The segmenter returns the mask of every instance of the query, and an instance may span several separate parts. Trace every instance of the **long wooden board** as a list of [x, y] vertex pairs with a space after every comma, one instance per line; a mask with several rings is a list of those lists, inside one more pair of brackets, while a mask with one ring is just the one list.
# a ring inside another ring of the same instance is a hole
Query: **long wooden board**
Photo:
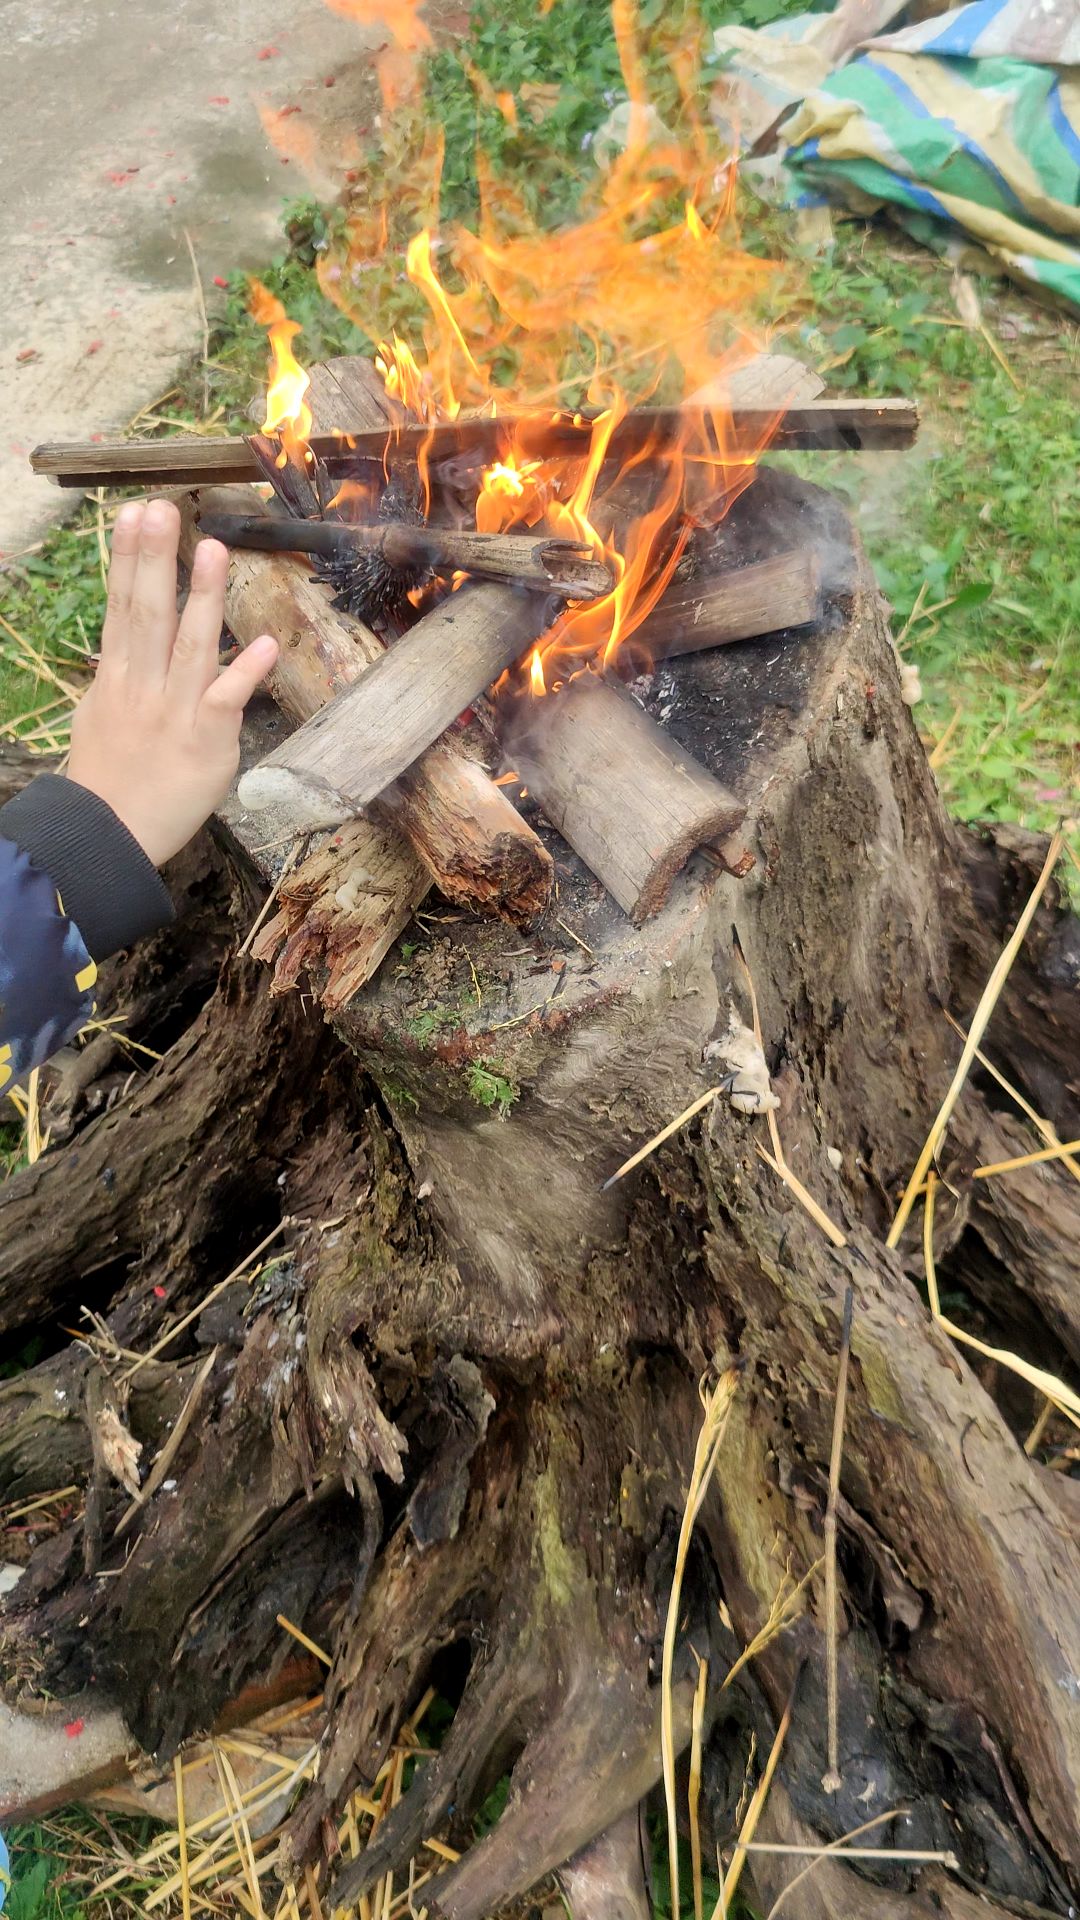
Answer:
[[[917, 404], [905, 398], [810, 401], [779, 415], [775, 410], [739, 407], [732, 413], [720, 448], [712, 411], [700, 408], [639, 408], [628, 413], [611, 436], [609, 459], [662, 450], [684, 439], [697, 450], [703, 445], [724, 456], [745, 457], [764, 447], [780, 450], [829, 450], [902, 449], [913, 445], [919, 425]], [[65, 487], [209, 484], [262, 478], [246, 439], [177, 436], [169, 440], [41, 445], [29, 456], [34, 471]], [[461, 419], [431, 427], [407, 426], [393, 430], [393, 445], [400, 454], [423, 449], [432, 462], [458, 454], [473, 454], [481, 463], [507, 454], [512, 442], [523, 456], [571, 457], [587, 451], [590, 422], [583, 414], [541, 414]], [[382, 461], [390, 430], [379, 429], [348, 435], [314, 434], [310, 445], [334, 469], [365, 459]]]

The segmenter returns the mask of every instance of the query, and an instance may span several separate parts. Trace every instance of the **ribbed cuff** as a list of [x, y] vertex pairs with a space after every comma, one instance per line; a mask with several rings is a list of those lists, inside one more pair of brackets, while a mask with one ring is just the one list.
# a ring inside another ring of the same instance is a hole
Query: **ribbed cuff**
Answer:
[[39, 870], [46, 872], [58, 890], [65, 915], [76, 924], [89, 955], [98, 962], [175, 919], [171, 898], [152, 863], [126, 827], [103, 800], [75, 782], [54, 774], [42, 773], [0, 810], [0, 835], [19, 846]]

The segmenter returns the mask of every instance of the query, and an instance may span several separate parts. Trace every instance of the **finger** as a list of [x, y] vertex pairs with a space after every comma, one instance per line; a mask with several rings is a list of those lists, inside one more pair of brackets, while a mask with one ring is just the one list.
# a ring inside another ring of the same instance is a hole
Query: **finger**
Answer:
[[181, 520], [177, 508], [169, 501], [158, 499], [147, 503], [140, 529], [137, 564], [131, 594], [130, 617], [129, 671], [134, 678], [159, 688], [165, 682], [177, 627], [176, 604], [176, 564]]
[[263, 635], [256, 639], [234, 659], [207, 690], [203, 697], [199, 712], [200, 723], [215, 738], [231, 742], [238, 738], [244, 708], [259, 684], [274, 665], [279, 651], [277, 643], [271, 636]]
[[119, 509], [113, 530], [107, 586], [107, 608], [101, 636], [101, 659], [109, 665], [122, 664], [127, 659], [131, 599], [138, 558], [140, 532], [144, 513], [144, 502], [128, 502]]
[[173, 647], [168, 673], [168, 695], [193, 717], [203, 696], [216, 679], [229, 559], [226, 547], [216, 540], [204, 539], [198, 542], [192, 562], [190, 591]]

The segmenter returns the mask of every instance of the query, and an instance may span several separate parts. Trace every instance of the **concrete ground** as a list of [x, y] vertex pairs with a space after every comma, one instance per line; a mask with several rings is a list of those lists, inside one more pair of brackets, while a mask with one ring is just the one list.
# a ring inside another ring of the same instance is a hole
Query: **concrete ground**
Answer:
[[[356, 134], [379, 110], [371, 54], [387, 40], [384, 28], [361, 26], [316, 0], [0, 0], [0, 117], [4, 180], [0, 204], [0, 255], [4, 309], [0, 355], [4, 417], [0, 430], [0, 554], [13, 555], [33, 542], [79, 498], [33, 476], [26, 455], [36, 443], [113, 433], [172, 386], [178, 364], [201, 348], [202, 328], [185, 231], [190, 235], [211, 314], [217, 276], [265, 263], [279, 247], [282, 197], [335, 190], [356, 151]], [[280, 148], [264, 129], [260, 109], [272, 122]]]

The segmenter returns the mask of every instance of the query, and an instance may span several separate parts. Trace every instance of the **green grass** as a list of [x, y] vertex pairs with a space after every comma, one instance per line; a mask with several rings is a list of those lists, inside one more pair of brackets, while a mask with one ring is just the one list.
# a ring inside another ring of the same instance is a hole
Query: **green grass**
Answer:
[[804, 299], [793, 316], [796, 345], [821, 367], [829, 383], [863, 393], [912, 392], [919, 400], [924, 425], [916, 451], [867, 462], [845, 457], [824, 464], [802, 455], [801, 471], [836, 488], [846, 498], [902, 632], [922, 597], [923, 612], [910, 627], [904, 655], [919, 666], [925, 698], [914, 711], [928, 741], [938, 740], [956, 717], [938, 772], [947, 803], [960, 818], [1012, 819], [1044, 829], [1077, 805], [1077, 704], [1080, 699], [1080, 432], [1074, 400], [1078, 356], [1073, 323], [1036, 305], [1007, 283], [979, 282], [987, 331], [1027, 326], [1032, 333], [998, 343], [1017, 385], [979, 333], [932, 322], [956, 320], [947, 268], [885, 228], [844, 223], [833, 264], [812, 270]]

